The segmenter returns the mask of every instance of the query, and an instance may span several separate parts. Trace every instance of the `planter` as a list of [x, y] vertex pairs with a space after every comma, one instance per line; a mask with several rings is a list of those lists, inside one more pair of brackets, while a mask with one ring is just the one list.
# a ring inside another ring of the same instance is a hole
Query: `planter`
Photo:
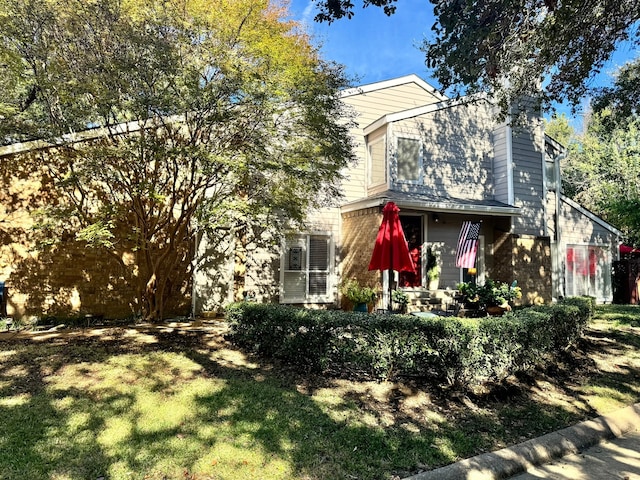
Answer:
[[504, 307], [498, 306], [487, 306], [486, 309], [488, 315], [493, 316], [502, 316], [508, 309]]
[[367, 303], [356, 303], [353, 309], [353, 311], [360, 312], [368, 313], [368, 310]]
[[439, 277], [435, 277], [437, 278], [429, 279], [428, 282], [428, 289], [431, 290], [438, 290], [439, 288]]

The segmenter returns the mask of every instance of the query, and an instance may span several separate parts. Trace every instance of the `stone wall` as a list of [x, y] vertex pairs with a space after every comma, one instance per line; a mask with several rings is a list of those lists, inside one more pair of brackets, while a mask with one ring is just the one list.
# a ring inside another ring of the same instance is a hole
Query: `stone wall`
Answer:
[[552, 301], [552, 286], [551, 249], [549, 237], [541, 237], [509, 234], [496, 232], [493, 255], [494, 261], [493, 269], [488, 273], [491, 279], [510, 283], [516, 280], [521, 288], [523, 296], [518, 303], [523, 304], [535, 304], [548, 303]]

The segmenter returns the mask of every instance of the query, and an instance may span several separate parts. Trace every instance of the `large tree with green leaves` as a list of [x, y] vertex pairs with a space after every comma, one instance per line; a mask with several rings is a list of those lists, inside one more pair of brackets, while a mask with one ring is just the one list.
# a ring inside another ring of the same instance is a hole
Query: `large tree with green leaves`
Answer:
[[[576, 105], [588, 90], [590, 77], [601, 69], [621, 41], [629, 40], [636, 45], [640, 44], [638, 25], [640, 18], [640, 3], [635, 0], [611, 0], [587, 2], [580, 0], [499, 0], [495, 1], [431, 0], [436, 20], [423, 46], [427, 63], [444, 90], [451, 89], [455, 92], [495, 91], [503, 106], [512, 104], [516, 98], [535, 96], [544, 107], [555, 101], [569, 100]], [[354, 15], [354, 3], [350, 0], [315, 0], [319, 11], [316, 20], [327, 21]], [[383, 8], [388, 15], [402, 7], [397, 0], [362, 0], [362, 6], [374, 5]], [[637, 81], [633, 88], [637, 95], [639, 89]]]
[[340, 172], [351, 159], [352, 148], [339, 91], [348, 84], [341, 67], [324, 62], [295, 24], [285, 20], [287, 11], [264, 0], [0, 0], [0, 80], [4, 95], [0, 102], [0, 139], [5, 143], [41, 138], [55, 141], [57, 148], [44, 150], [38, 157], [58, 189], [59, 200], [46, 212], [44, 226], [62, 228], [118, 259], [135, 295], [136, 308], [149, 320], [162, 318], [167, 297], [178, 293], [188, 275], [196, 224], [212, 237], [239, 238], [243, 243], [273, 236], [291, 220], [303, 221], [307, 209], [322, 205], [339, 196]]
[[612, 128], [608, 118], [613, 112], [603, 111], [590, 117], [586, 131], [583, 135], [578, 135], [571, 141], [567, 158], [562, 164], [563, 176], [563, 185], [565, 193], [621, 229], [625, 233], [626, 241], [636, 246], [640, 246], [640, 175], [640, 119], [636, 116], [623, 125]]

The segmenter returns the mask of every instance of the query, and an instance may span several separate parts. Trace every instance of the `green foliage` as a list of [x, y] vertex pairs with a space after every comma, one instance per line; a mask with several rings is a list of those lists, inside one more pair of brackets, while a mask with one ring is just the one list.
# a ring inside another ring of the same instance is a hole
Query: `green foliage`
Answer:
[[607, 121], [611, 114], [610, 110], [591, 116], [586, 133], [577, 137], [570, 147], [567, 158], [561, 165], [563, 172], [563, 189], [567, 195], [617, 227], [625, 233], [626, 241], [633, 245], [640, 245], [640, 186], [637, 181], [637, 173], [640, 168], [640, 119], [634, 117], [622, 126], [611, 129]]
[[488, 306], [502, 306], [522, 297], [522, 292], [516, 281], [509, 284], [505, 282], [494, 281], [488, 278], [482, 286], [474, 282], [462, 282], [457, 285], [457, 289], [466, 297], [466, 301], [472, 303], [477, 303], [480, 307], [485, 308]]
[[343, 170], [353, 157], [349, 117], [340, 98], [340, 90], [349, 84], [342, 67], [323, 61], [294, 23], [284, 18], [285, 11], [262, 0], [204, 3], [199, 0], [180, 0], [136, 2], [112, 0], [72, 0], [65, 2], [28, 2], [9, 0], [0, 2], [0, 64], [4, 74], [0, 84], [7, 88], [0, 100], [0, 143], [39, 139], [51, 140], [57, 148], [38, 150], [40, 168], [55, 185], [55, 207], [65, 214], [49, 215], [57, 221], [41, 232], [45, 238], [62, 238], [61, 231], [69, 231], [118, 260], [136, 298], [127, 299], [136, 311], [153, 320], [163, 317], [163, 303], [169, 296], [187, 293], [194, 238], [205, 230], [212, 245], [224, 249], [232, 236], [239, 245], [266, 245], [295, 222], [302, 223], [309, 209], [334, 203], [341, 195], [338, 186]]
[[374, 301], [377, 295], [375, 289], [370, 287], [361, 285], [356, 279], [352, 278], [344, 281], [340, 286], [340, 292], [350, 301], [355, 304], [359, 304], [364, 303], [368, 304]]
[[429, 246], [427, 249], [426, 262], [426, 273], [429, 280], [434, 280], [439, 278], [441, 270], [438, 261], [438, 257], [433, 247]]
[[635, 60], [631, 61], [620, 67], [616, 74], [613, 86], [603, 87], [598, 90], [593, 101], [593, 107], [595, 112], [601, 112], [610, 111], [612, 114], [604, 119], [604, 126], [609, 130], [613, 130], [616, 128], [623, 128], [629, 120], [637, 117], [640, 112], [639, 108], [640, 102], [640, 59], [636, 58]]
[[573, 127], [569, 124], [569, 120], [565, 113], [560, 114], [562, 115], [555, 115], [555, 113], [549, 121], [545, 120], [545, 125], [544, 127], [545, 133], [566, 148], [569, 144], [575, 133]]
[[225, 313], [230, 325], [230, 339], [243, 348], [304, 370], [322, 371], [339, 376], [358, 376], [383, 380], [406, 376], [420, 376], [439, 382], [466, 387], [489, 381], [498, 381], [518, 371], [529, 369], [550, 359], [557, 353], [576, 343], [588, 321], [593, 307], [590, 299], [570, 299], [557, 305], [522, 309], [499, 318], [465, 319], [446, 317], [423, 319], [407, 315], [364, 315], [348, 312], [310, 310], [270, 304], [240, 303], [229, 306]]
[[[589, 90], [589, 79], [600, 71], [620, 43], [626, 40], [638, 46], [640, 39], [635, 31], [640, 17], [640, 6], [636, 0], [621, 0], [613, 3], [601, 2], [516, 1], [504, 0], [489, 2], [458, 2], [443, 0], [432, 0], [435, 18], [431, 35], [426, 38], [423, 47], [427, 64], [443, 90], [453, 89], [454, 93], [496, 92], [504, 113], [527, 97], [534, 97], [543, 107], [568, 99], [575, 107]], [[325, 21], [353, 15], [354, 0], [315, 0], [321, 11], [316, 20]], [[386, 14], [395, 12], [395, 0], [362, 0], [362, 6], [376, 5], [384, 8]], [[630, 97], [629, 105], [638, 105], [637, 97]], [[629, 83], [637, 94], [637, 84]]]

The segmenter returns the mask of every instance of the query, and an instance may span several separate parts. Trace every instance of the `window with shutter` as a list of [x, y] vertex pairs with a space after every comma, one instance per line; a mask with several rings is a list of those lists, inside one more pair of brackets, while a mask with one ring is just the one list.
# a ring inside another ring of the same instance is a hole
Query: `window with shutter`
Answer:
[[281, 303], [305, 303], [309, 302], [322, 303], [329, 303], [333, 301], [332, 282], [332, 240], [331, 235], [325, 234], [295, 235], [286, 239], [281, 265], [282, 269], [281, 279]]

